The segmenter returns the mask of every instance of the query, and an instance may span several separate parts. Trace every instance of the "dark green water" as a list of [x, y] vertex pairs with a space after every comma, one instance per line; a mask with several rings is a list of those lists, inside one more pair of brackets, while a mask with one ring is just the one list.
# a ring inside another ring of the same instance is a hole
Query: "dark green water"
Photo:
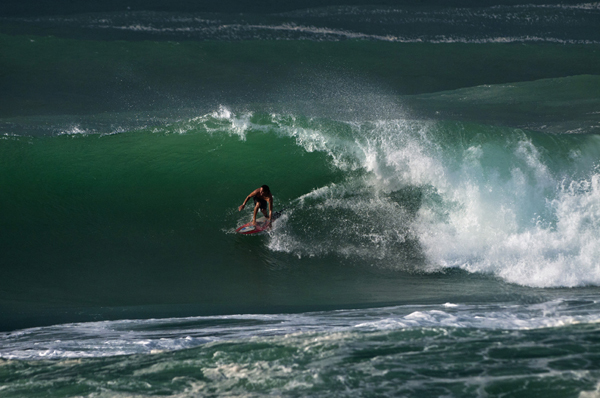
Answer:
[[182, 108], [214, 109], [224, 101], [228, 104], [266, 103], [297, 101], [325, 101], [333, 95], [350, 91], [353, 95], [380, 94], [392, 95], [429, 93], [488, 84], [500, 84], [597, 73], [600, 62], [600, 50], [597, 44], [579, 45], [515, 43], [503, 44], [477, 44], [395, 43], [360, 41], [326, 42], [295, 41], [181, 42], [76, 40], [69, 38], [0, 35], [4, 56], [0, 59], [3, 76], [1, 114], [5, 118], [46, 114], [81, 114], [150, 109], [159, 115], [176, 113]]

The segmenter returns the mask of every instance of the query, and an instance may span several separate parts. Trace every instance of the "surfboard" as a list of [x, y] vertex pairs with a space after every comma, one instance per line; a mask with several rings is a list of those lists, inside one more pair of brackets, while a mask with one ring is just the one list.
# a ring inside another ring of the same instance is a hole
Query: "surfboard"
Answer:
[[253, 234], [263, 232], [271, 227], [271, 223], [264, 217], [263, 217], [256, 220], [256, 225], [251, 225], [251, 223], [247, 223], [236, 229], [236, 232], [242, 234]]
[[285, 210], [286, 209], [282, 209], [282, 210], [274, 212], [271, 218], [271, 222], [267, 221], [266, 217], [261, 217], [256, 220], [256, 225], [252, 227], [251, 223], [244, 224], [236, 229], [236, 232], [242, 234], [254, 234], [258, 233], [263, 232], [271, 228], [271, 224], [282, 215]]

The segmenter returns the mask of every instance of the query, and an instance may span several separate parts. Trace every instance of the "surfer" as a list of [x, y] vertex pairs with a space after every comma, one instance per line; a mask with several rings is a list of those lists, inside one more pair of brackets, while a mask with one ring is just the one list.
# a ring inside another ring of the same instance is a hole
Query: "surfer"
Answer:
[[[240, 212], [245, 208], [246, 204], [250, 198], [254, 198], [254, 203], [255, 203], [251, 225], [256, 225], [256, 216], [259, 208], [270, 223], [271, 219], [273, 204], [273, 198], [269, 188], [267, 185], [263, 185], [252, 192], [248, 195], [242, 205], [238, 208]], [[267, 203], [268, 201], [269, 212], [268, 217], [266, 212], [267, 208]]]

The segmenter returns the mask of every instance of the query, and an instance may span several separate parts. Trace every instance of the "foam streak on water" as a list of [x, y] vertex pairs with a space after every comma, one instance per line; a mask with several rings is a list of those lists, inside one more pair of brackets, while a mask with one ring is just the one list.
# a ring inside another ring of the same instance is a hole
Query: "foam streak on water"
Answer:
[[578, 299], [561, 299], [529, 305], [515, 304], [466, 305], [447, 303], [440, 305], [418, 305], [376, 308], [365, 310], [344, 310], [298, 314], [248, 315], [237, 315], [137, 320], [125, 320], [69, 324], [27, 329], [0, 334], [1, 341], [0, 358], [9, 359], [48, 359], [102, 357], [119, 355], [146, 354], [192, 348], [215, 342], [238, 341], [276, 336], [281, 337], [314, 333], [333, 333], [393, 331], [445, 328], [457, 328], [487, 330], [521, 331], [564, 327], [581, 324], [594, 325], [600, 321], [597, 316], [600, 305], [593, 297]]
[[568, 396], [592, 397], [597, 387], [599, 353], [592, 336], [598, 333], [598, 300], [581, 296], [575, 299], [562, 299], [536, 304], [468, 305], [450, 304], [423, 306], [402, 306], [363, 310], [348, 310], [300, 314], [244, 315], [119, 321], [60, 325], [1, 334], [0, 371], [1, 391], [5, 397], [42, 390], [50, 396], [74, 393], [69, 386], [77, 385], [77, 396], [129, 396], [133, 390], [137, 396], [218, 396], [261, 396], [275, 394], [279, 396], [354, 396], [357, 392], [417, 397], [432, 391], [449, 396], [496, 395], [503, 391], [513, 394], [530, 391], [532, 386], [545, 395], [558, 386]]
[[[144, 34], [161, 39], [242, 40], [254, 39], [267, 40], [296, 40], [333, 41], [349, 39], [401, 42], [465, 43], [553, 42], [566, 44], [599, 43], [596, 25], [599, 9], [597, 2], [572, 5], [528, 5], [457, 8], [450, 5], [433, 9], [410, 7], [335, 6], [303, 9], [267, 15], [248, 13], [235, 14], [147, 12], [105, 13], [29, 18], [2, 18], [0, 22], [19, 23], [25, 26], [41, 25], [53, 29], [71, 29], [98, 35], [117, 32], [136, 35]], [[578, 30], [571, 29], [577, 23]]]

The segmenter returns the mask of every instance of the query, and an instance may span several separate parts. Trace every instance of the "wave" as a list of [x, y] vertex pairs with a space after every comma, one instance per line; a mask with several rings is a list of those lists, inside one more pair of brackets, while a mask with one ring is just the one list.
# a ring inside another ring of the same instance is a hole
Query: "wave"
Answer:
[[[397, 43], [422, 43], [447, 44], [456, 43], [473, 44], [506, 43], [546, 43], [569, 44], [598, 44], [600, 41], [585, 39], [566, 39], [558, 37], [536, 35], [472, 37], [456, 35], [437, 35], [426, 37], [419, 37], [369, 34], [358, 31], [353, 31], [323, 27], [300, 25], [292, 23], [286, 23], [278, 25], [251, 25], [233, 24], [221, 25], [211, 28], [196, 28], [190, 27], [168, 28], [157, 28], [150, 25], [98, 26], [102, 29], [110, 29], [135, 32], [145, 32], [157, 34], [179, 34], [183, 33], [195, 36], [204, 36], [242, 40], [256, 39], [263, 40], [273, 40], [277, 39], [326, 41], [351, 40], [370, 40]], [[265, 32], [276, 32], [273, 36]]]
[[596, 111], [600, 105], [597, 93], [600, 88], [600, 77], [593, 75], [580, 75], [560, 78], [553, 78], [524, 82], [514, 82], [506, 84], [483, 85], [455, 90], [418, 95], [405, 98], [413, 112], [440, 119], [470, 120], [493, 125], [505, 125], [549, 133], [564, 134], [598, 133], [600, 128], [600, 114]]
[[[82, 137], [75, 141], [57, 141], [56, 145], [65, 147], [56, 156], [64, 156], [82, 140], [99, 151], [115, 146], [111, 151], [115, 153], [142, 150], [136, 157], [158, 156], [152, 165], [129, 167], [113, 170], [117, 174], [130, 173], [131, 181], [146, 181], [143, 189], [154, 189], [167, 176], [149, 174], [148, 170], [172, 170], [180, 174], [181, 187], [175, 186], [172, 194], [159, 195], [152, 209], [162, 201], [172, 201], [177, 192], [187, 192], [194, 165], [219, 164], [223, 171], [215, 175], [209, 167], [193, 178], [210, 181], [228, 178], [224, 173], [256, 150], [256, 143], [277, 153], [278, 167], [272, 170], [262, 159], [257, 165], [281, 185], [275, 192], [289, 192], [276, 200], [287, 210], [268, 237], [265, 245], [270, 251], [304, 259], [338, 256], [348, 262], [413, 272], [437, 272], [450, 268], [494, 275], [512, 283], [537, 287], [600, 286], [600, 164], [600, 137], [592, 134], [544, 134], [519, 129], [462, 122], [410, 119], [340, 120], [296, 114], [235, 111], [222, 107], [217, 111], [178, 122], [119, 134], [111, 143], [106, 136], [94, 143], [92, 136], [74, 128], [69, 137]], [[228, 212], [223, 204], [215, 205], [227, 215], [225, 220], [191, 209], [203, 218], [209, 217], [226, 231], [245, 220], [236, 212]], [[173, 213], [151, 229], [188, 228], [187, 213], [170, 208]], [[287, 184], [314, 188], [293, 197]], [[206, 153], [203, 160], [193, 158], [196, 145]], [[9, 142], [28, 140], [32, 138], [5, 137]], [[180, 144], [170, 136], [189, 137]], [[196, 142], [188, 149], [179, 148], [185, 142]], [[69, 212], [43, 216], [55, 219]], [[54, 194], [46, 193], [43, 200], [53, 200]], [[180, 199], [191, 207], [192, 197]], [[318, 158], [306, 158], [306, 154], [319, 154]], [[119, 209], [124, 203], [115, 203], [111, 205]], [[91, 203], [103, 199], [89, 197]], [[115, 158], [116, 165], [125, 163]], [[144, 210], [135, 211], [143, 217]]]
[[[316, 256], [333, 253], [349, 258], [359, 258], [392, 267], [402, 267], [424, 255], [430, 269], [457, 267], [472, 272], [492, 273], [512, 283], [542, 287], [599, 285], [600, 281], [600, 233], [600, 173], [597, 161], [600, 150], [600, 139], [596, 136], [543, 135], [516, 129], [507, 129], [457, 123], [402, 120], [385, 120], [357, 123], [329, 122], [271, 115], [267, 120], [275, 134], [290, 137], [307, 152], [319, 151], [327, 153], [331, 165], [347, 173], [344, 181], [324, 186], [293, 200], [294, 209], [287, 214], [272, 233], [268, 245], [271, 250], [287, 252], [299, 256]], [[231, 126], [244, 125], [245, 133], [263, 130], [266, 125], [253, 125], [248, 114], [240, 120], [228, 113]]]
[[408, 5], [403, 7], [359, 6], [332, 6], [316, 8], [302, 8], [292, 11], [276, 13], [266, 13], [261, 11], [233, 14], [226, 10], [222, 13], [137, 11], [119, 12], [101, 12], [63, 16], [4, 18], [0, 19], [9, 25], [16, 22], [23, 25], [22, 29], [36, 29], [42, 26], [59, 34], [74, 35], [74, 31], [111, 37], [117, 32], [141, 37], [188, 40], [298, 40], [335, 41], [349, 39], [404, 42], [459, 43], [550, 42], [568, 44], [592, 44], [600, 41], [596, 27], [596, 20], [599, 8], [598, 3], [580, 3], [582, 4], [515, 5], [468, 7], [440, 6], [418, 7]]

